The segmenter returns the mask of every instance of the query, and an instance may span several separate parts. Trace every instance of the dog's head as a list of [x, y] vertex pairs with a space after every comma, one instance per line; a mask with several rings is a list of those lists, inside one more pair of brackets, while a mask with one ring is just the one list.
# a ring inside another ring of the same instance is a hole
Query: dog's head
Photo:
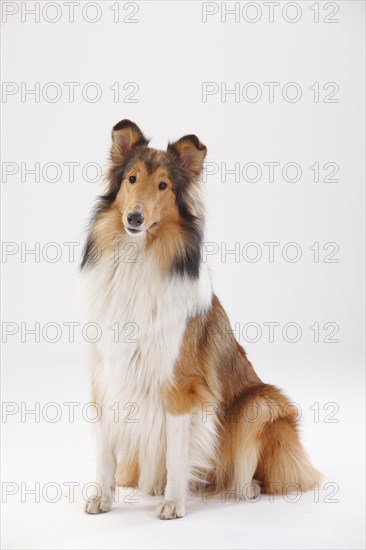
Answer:
[[153, 236], [161, 227], [179, 223], [197, 213], [197, 190], [206, 152], [206, 148], [195, 135], [187, 135], [175, 142], [169, 144], [166, 151], [148, 148], [148, 141], [136, 124], [128, 120], [122, 120], [112, 129], [112, 143], [110, 159], [109, 185], [107, 193], [104, 198], [109, 204], [113, 203], [119, 209], [124, 229], [128, 234], [136, 236], [148, 233]]

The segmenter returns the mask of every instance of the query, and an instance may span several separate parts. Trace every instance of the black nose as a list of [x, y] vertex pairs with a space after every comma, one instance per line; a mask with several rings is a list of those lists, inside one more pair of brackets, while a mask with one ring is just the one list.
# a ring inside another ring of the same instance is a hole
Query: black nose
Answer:
[[133, 211], [128, 214], [127, 219], [128, 222], [131, 227], [138, 227], [143, 224], [144, 220], [144, 215], [142, 212], [138, 211]]

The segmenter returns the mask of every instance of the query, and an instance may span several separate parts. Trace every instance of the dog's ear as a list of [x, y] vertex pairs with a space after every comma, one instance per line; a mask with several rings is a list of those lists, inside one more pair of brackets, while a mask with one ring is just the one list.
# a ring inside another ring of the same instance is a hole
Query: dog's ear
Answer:
[[167, 150], [177, 157], [184, 168], [188, 171], [195, 175], [199, 175], [202, 172], [203, 164], [207, 151], [205, 145], [201, 143], [196, 135], [186, 135], [175, 142], [168, 145], [168, 149]]
[[120, 164], [132, 148], [141, 145], [148, 145], [148, 141], [137, 125], [129, 120], [125, 119], [119, 122], [113, 127], [112, 134], [111, 161], [115, 164]]

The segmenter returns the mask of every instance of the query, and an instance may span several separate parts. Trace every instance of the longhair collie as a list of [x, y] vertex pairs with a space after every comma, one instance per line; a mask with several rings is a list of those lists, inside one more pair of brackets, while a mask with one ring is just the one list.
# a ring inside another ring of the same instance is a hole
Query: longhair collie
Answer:
[[195, 135], [187, 135], [168, 146], [166, 151], [149, 148], [147, 139], [136, 124], [123, 119], [113, 128], [107, 189], [99, 199], [93, 215], [82, 263], [81, 287], [85, 317], [99, 329], [95, 342], [87, 343], [91, 370], [92, 400], [100, 414], [96, 423], [97, 447], [96, 490], [86, 504], [86, 512], [93, 514], [110, 511], [116, 484], [137, 487], [144, 492], [163, 496], [156, 515], [161, 519], [181, 518], [185, 513], [186, 496], [189, 491], [207, 494], [235, 495], [236, 500], [257, 499], [261, 492], [279, 495], [292, 490], [305, 491], [319, 480], [319, 474], [309, 462], [299, 438], [296, 411], [287, 397], [276, 387], [263, 383], [255, 372], [243, 349], [228, 330], [229, 320], [218, 298], [213, 293], [209, 270], [201, 255], [204, 227], [204, 206], [201, 194], [201, 174], [207, 149]]

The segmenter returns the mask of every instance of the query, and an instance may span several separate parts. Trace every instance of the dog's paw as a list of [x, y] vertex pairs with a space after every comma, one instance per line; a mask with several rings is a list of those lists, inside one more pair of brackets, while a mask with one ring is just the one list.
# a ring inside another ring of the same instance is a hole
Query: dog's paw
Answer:
[[185, 509], [184, 504], [179, 501], [168, 501], [164, 500], [158, 507], [156, 511], [156, 514], [159, 519], [168, 520], [173, 519], [177, 519], [183, 517], [185, 513]]
[[85, 512], [89, 514], [96, 514], [103, 513], [107, 512], [111, 510], [112, 500], [112, 496], [109, 494], [103, 493], [103, 495], [96, 495], [89, 499], [88, 500], [85, 505]]
[[244, 500], [249, 501], [255, 500], [256, 499], [260, 496], [261, 492], [261, 486], [259, 482], [257, 480], [253, 479], [245, 488], [244, 493]]

